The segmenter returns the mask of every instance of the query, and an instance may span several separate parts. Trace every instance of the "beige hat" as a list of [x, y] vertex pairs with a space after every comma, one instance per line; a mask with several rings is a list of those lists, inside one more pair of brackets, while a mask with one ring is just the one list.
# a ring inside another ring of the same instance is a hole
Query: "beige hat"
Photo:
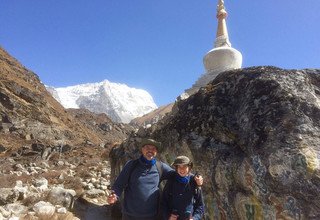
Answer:
[[193, 163], [192, 162], [188, 157], [184, 156], [178, 156], [174, 161], [171, 166], [183, 165], [187, 165], [190, 166], [191, 169], [193, 167]]
[[156, 147], [158, 152], [162, 151], [163, 150], [162, 147], [161, 142], [158, 142], [152, 139], [150, 139], [144, 138], [146, 139], [142, 139], [140, 144], [140, 148], [144, 147], [146, 145], [152, 145]]

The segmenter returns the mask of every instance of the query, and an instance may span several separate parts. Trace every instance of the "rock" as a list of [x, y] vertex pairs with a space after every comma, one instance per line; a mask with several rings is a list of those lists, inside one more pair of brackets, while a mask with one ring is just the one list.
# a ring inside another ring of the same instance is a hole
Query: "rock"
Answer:
[[26, 213], [28, 211], [28, 207], [25, 206], [20, 204], [12, 203], [14, 204], [8, 204], [3, 207], [10, 212], [15, 216], [19, 216]]
[[31, 145], [31, 147], [33, 151], [42, 152], [45, 148], [44, 144], [39, 143], [35, 143]]
[[37, 203], [33, 206], [33, 209], [36, 213], [38, 215], [47, 215], [49, 216], [54, 214], [55, 212], [55, 208], [51, 203], [43, 201], [41, 201]]
[[96, 198], [101, 196], [105, 196], [105, 191], [98, 189], [90, 189], [92, 190], [88, 190], [86, 193], [87, 197], [92, 198]]
[[57, 209], [57, 213], [64, 214], [68, 213], [67, 212], [67, 209], [65, 207], [61, 207]]
[[28, 192], [28, 188], [27, 186], [23, 186], [23, 185], [22, 181], [16, 181], [16, 187], [15, 185], [14, 190], [18, 192], [19, 194], [18, 200], [22, 200], [25, 199]]
[[7, 151], [6, 150], [6, 148], [2, 145], [0, 143], [0, 153]]
[[0, 206], [0, 219], [1, 217], [1, 216], [5, 218], [8, 218], [11, 214], [11, 212], [3, 208], [3, 206]]
[[11, 188], [0, 188], [0, 204], [1, 206], [4, 205], [16, 202], [17, 201], [19, 197], [19, 193]]
[[71, 209], [73, 206], [74, 201], [74, 197], [76, 194], [77, 193], [73, 190], [67, 190], [63, 188], [59, 187], [56, 187], [52, 189], [49, 194], [47, 200], [48, 201], [52, 204], [56, 205], [60, 205], [69, 209]]
[[[40, 179], [35, 179], [33, 184], [36, 188], [42, 192], [47, 190], [48, 188], [48, 180], [44, 178], [38, 178]], [[36, 172], [35, 169], [34, 171]]]
[[23, 165], [19, 164], [15, 164], [14, 167], [13, 167], [15, 171], [25, 171], [26, 170]]
[[[199, 172], [204, 176], [206, 183], [203, 187], [207, 211], [206, 215], [211, 219], [260, 219], [268, 217], [272, 219], [317, 219], [320, 215], [320, 155], [319, 151], [320, 135], [320, 70], [307, 69], [303, 70], [285, 70], [273, 67], [254, 67], [226, 72], [220, 74], [209, 84], [187, 99], [179, 101], [174, 106], [171, 114], [146, 131], [150, 137], [162, 142], [166, 149], [158, 156], [170, 164], [177, 155], [187, 155], [194, 161], [194, 170]], [[126, 161], [139, 155], [135, 142], [139, 137], [132, 136], [118, 148], [115, 148], [110, 152], [113, 176], [117, 174]]]

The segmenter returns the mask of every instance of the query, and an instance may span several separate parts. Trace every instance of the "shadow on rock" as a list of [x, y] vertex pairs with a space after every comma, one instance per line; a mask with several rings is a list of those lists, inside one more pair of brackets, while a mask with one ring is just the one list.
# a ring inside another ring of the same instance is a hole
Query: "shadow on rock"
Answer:
[[117, 218], [111, 217], [111, 206], [107, 205], [98, 205], [90, 202], [81, 197], [76, 200], [75, 201], [74, 205], [73, 212], [76, 216], [82, 220], [121, 220], [121, 218]]

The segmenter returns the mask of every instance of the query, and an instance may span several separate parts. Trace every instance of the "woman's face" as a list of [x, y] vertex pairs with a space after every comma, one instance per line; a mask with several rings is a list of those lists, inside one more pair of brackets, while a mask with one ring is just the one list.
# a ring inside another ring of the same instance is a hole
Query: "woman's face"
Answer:
[[177, 173], [182, 177], [188, 176], [189, 173], [191, 169], [190, 168], [188, 165], [177, 165], [176, 168]]

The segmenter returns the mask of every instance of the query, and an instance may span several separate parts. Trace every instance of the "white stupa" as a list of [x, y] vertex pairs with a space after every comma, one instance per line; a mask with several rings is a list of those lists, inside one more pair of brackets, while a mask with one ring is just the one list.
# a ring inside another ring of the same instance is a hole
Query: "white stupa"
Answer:
[[227, 13], [225, 9], [224, 2], [223, 0], [219, 0], [217, 8], [217, 14], [218, 24], [215, 42], [214, 44], [214, 48], [212, 49], [205, 55], [203, 60], [206, 71], [195, 83], [191, 88], [185, 91], [186, 92], [179, 97], [184, 99], [198, 91], [202, 87], [211, 81], [221, 72], [233, 69], [241, 68], [242, 64], [242, 57], [241, 53], [237, 50], [231, 47], [231, 44], [229, 40], [226, 22]]

